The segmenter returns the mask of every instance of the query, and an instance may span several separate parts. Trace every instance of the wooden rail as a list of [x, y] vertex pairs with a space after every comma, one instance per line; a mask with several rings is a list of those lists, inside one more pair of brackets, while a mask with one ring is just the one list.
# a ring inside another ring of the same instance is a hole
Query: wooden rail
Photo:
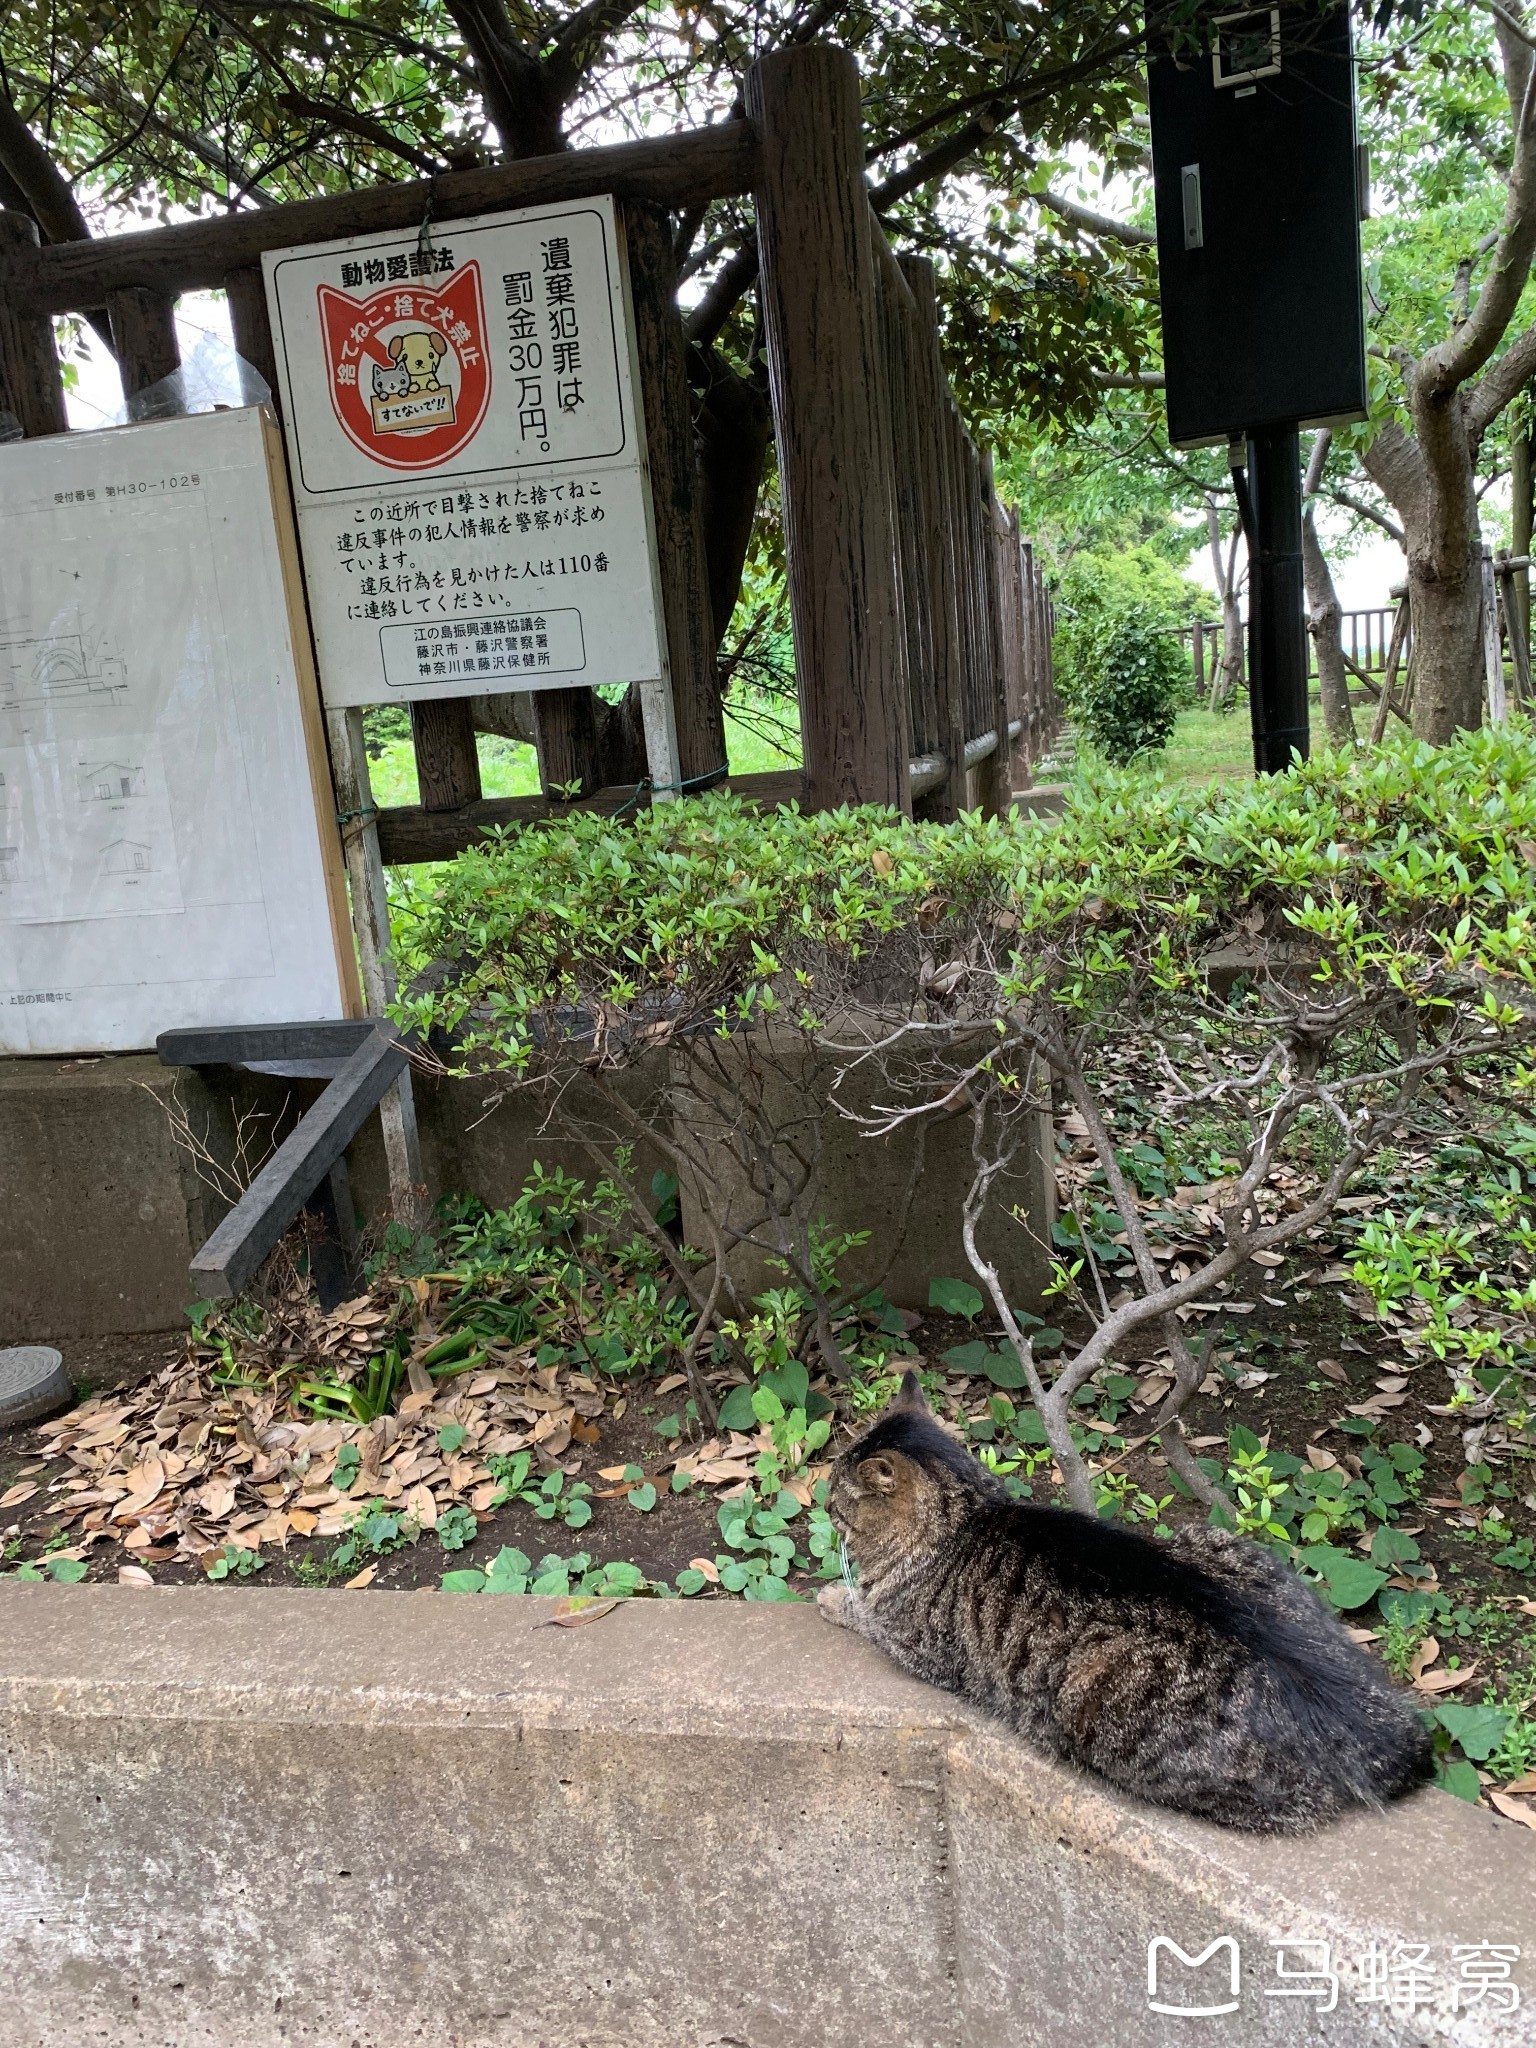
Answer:
[[572, 151], [195, 221], [138, 233], [52, 245], [4, 263], [5, 294], [18, 314], [63, 314], [105, 304], [108, 292], [124, 288], [171, 295], [223, 286], [229, 271], [255, 266], [267, 251], [359, 234], [416, 228], [430, 210], [434, 221], [610, 193], [621, 199], [680, 210], [751, 191], [757, 176], [757, 143], [748, 123], [737, 121], [635, 142]]

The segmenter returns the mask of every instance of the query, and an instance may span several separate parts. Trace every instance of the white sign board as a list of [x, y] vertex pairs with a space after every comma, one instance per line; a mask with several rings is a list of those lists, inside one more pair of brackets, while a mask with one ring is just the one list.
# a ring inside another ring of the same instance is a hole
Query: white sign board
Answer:
[[282, 463], [275, 422], [255, 408], [0, 447], [0, 1053], [66, 1053], [147, 1048], [166, 1029], [341, 1017], [358, 1006], [338, 842], [330, 817], [333, 807], [299, 599], [291, 522], [273, 483]]
[[645, 701], [654, 773], [659, 719], [670, 728], [653, 529], [623, 260], [612, 199], [602, 198], [441, 224], [431, 234], [376, 234], [263, 256], [291, 466], [324, 698], [335, 706], [559, 686], [631, 683], [653, 686]]

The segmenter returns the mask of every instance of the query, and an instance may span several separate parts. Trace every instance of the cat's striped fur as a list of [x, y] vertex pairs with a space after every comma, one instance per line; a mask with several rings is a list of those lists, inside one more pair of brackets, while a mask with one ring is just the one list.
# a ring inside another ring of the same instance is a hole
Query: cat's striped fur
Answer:
[[1422, 1718], [1299, 1579], [1272, 1552], [1211, 1526], [1186, 1526], [1166, 1541], [1071, 1511], [1018, 1502], [936, 1422], [910, 1372], [895, 1402], [836, 1462], [827, 1505], [858, 1569], [858, 1588], [831, 1587], [820, 1596], [826, 1617], [867, 1636], [909, 1671], [987, 1708], [1045, 1751], [1146, 1799], [1236, 1828], [1300, 1834], [1359, 1806], [1378, 1806], [1422, 1783], [1430, 1774], [1430, 1743]]

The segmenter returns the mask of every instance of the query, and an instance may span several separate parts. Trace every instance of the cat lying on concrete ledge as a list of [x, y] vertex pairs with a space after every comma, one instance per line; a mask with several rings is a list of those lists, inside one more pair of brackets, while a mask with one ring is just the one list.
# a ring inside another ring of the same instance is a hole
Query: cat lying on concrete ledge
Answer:
[[990, 1711], [1042, 1749], [1144, 1799], [1232, 1827], [1281, 1835], [1306, 1832], [1358, 1806], [1377, 1807], [1425, 1782], [1431, 1772], [1431, 1742], [1420, 1716], [1299, 1579], [1268, 1550], [1220, 1529], [1192, 1524], [1165, 1541], [1067, 1510], [1018, 1502], [939, 1425], [910, 1371], [889, 1408], [835, 1462], [827, 1504], [859, 1579], [821, 1592], [824, 1617], [867, 1637], [909, 1671]]

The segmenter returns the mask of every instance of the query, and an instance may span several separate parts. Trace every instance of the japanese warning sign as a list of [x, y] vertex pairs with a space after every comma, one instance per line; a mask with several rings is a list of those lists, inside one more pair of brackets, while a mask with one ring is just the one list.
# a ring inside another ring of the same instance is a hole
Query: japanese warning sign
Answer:
[[654, 773], [671, 751], [653, 531], [632, 361], [627, 291], [612, 199], [600, 198], [271, 253], [263, 258], [305, 568], [326, 702], [341, 705], [560, 686], [639, 682], [643, 690]]

